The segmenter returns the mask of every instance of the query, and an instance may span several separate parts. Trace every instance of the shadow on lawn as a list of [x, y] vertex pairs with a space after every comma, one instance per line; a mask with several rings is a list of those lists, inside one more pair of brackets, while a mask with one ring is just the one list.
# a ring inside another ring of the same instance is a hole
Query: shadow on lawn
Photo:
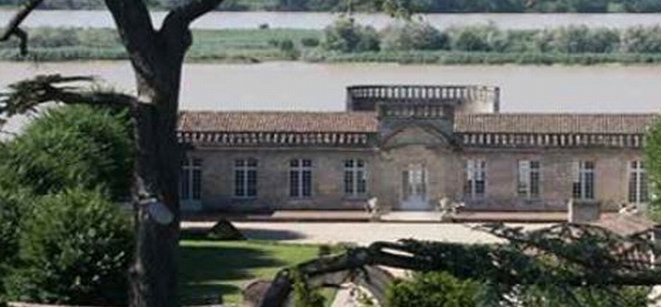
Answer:
[[241, 285], [233, 283], [239, 280], [249, 280], [256, 277], [249, 274], [250, 270], [285, 265], [282, 261], [275, 259], [269, 253], [256, 249], [228, 244], [221, 247], [207, 246], [183, 245], [180, 250], [181, 256], [180, 284], [183, 304], [195, 304], [217, 302], [220, 296], [235, 295], [240, 295]]
[[303, 234], [298, 232], [286, 230], [261, 229], [259, 228], [241, 228], [240, 231], [246, 238], [253, 240], [262, 240], [277, 241], [290, 240], [303, 239], [307, 237]]

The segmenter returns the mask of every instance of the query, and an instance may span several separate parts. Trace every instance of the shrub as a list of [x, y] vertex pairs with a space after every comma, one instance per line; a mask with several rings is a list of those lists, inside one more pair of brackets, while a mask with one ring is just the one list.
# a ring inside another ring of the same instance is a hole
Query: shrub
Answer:
[[657, 12], [661, 11], [661, 1], [657, 0], [629, 0], [624, 2], [624, 7], [627, 12], [638, 12], [636, 13], [645, 12]]
[[367, 26], [363, 26], [355, 23], [354, 19], [340, 18], [333, 24], [324, 29], [324, 40], [322, 45], [324, 49], [345, 52], [353, 52], [376, 51], [380, 49], [379, 45], [380, 43], [378, 34], [374, 28]]
[[[122, 199], [129, 195], [131, 179], [133, 152], [128, 119], [125, 113], [120, 113], [107, 109], [93, 108], [85, 106], [68, 106], [49, 110], [29, 124], [21, 135], [6, 144], [0, 168], [3, 177], [12, 178], [10, 184], [17, 184], [32, 189], [34, 193], [42, 195], [72, 187], [96, 188], [103, 187], [113, 199]], [[9, 179], [0, 179], [0, 186], [8, 184]]]
[[384, 50], [433, 50], [448, 49], [449, 45], [449, 39], [448, 35], [439, 31], [428, 23], [420, 22], [409, 22], [402, 26], [388, 26], [382, 33], [382, 44]]
[[241, 232], [235, 227], [228, 220], [222, 219], [217, 222], [207, 233], [207, 237], [211, 239], [224, 241], [245, 240], [245, 238]]
[[80, 190], [70, 190], [53, 195], [43, 196], [36, 204], [32, 214], [25, 219], [19, 240], [19, 266], [13, 269], [6, 281], [7, 298], [17, 300], [44, 303], [111, 305], [125, 304], [127, 300], [127, 269], [131, 258], [132, 244], [132, 231], [128, 217], [114, 204], [107, 202], [100, 193]]
[[461, 280], [445, 272], [417, 273], [411, 281], [399, 281], [394, 283], [387, 289], [386, 296], [386, 305], [392, 307], [407, 307], [411, 306], [422, 307], [466, 307], [477, 306], [474, 299], [478, 295], [479, 283], [468, 280]]
[[627, 29], [622, 33], [621, 46], [621, 51], [632, 53], [657, 53], [661, 52], [661, 27], [656, 26], [647, 28], [643, 27], [635, 27]]
[[29, 212], [30, 196], [17, 188], [10, 190], [0, 190], [0, 305], [3, 300], [4, 292], [4, 280], [9, 272], [10, 268], [14, 266], [18, 255], [19, 243], [19, 236], [22, 225], [22, 218]]
[[488, 25], [486, 26], [471, 26], [459, 28], [452, 28], [448, 30], [450, 37], [450, 42], [452, 50], [463, 51], [505, 51], [508, 47], [509, 42], [508, 33], [499, 29], [493, 25]]
[[30, 42], [31, 46], [48, 48], [68, 46], [75, 46], [80, 44], [77, 34], [77, 30], [72, 28], [39, 28], [35, 30], [30, 32]]
[[600, 29], [592, 29], [585, 26], [571, 26], [560, 28], [541, 31], [536, 37], [539, 50], [547, 52], [572, 53], [604, 53], [617, 51], [620, 41], [619, 35], [618, 31], [604, 28]]
[[652, 193], [651, 201], [649, 211], [651, 218], [658, 222], [661, 221], [661, 200], [660, 196], [661, 180], [661, 120], [658, 120], [656, 124], [650, 129], [646, 138], [645, 148], [646, 160], [646, 165], [650, 180], [651, 181]]
[[10, 190], [0, 189], [0, 272], [3, 266], [12, 260], [18, 249], [18, 237], [21, 226], [20, 223], [21, 219], [28, 211], [29, 201], [30, 197], [27, 192], [19, 190]]
[[316, 47], [320, 45], [320, 43], [319, 39], [310, 37], [305, 38], [301, 39], [301, 45], [305, 47]]

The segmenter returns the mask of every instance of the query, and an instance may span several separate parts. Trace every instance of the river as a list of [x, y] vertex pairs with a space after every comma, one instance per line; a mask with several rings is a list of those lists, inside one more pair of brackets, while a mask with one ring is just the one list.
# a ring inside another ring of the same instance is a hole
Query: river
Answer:
[[[359, 84], [474, 84], [499, 86], [501, 90], [501, 107], [503, 112], [661, 112], [661, 66], [437, 66], [378, 64], [312, 64], [297, 62], [270, 62], [250, 65], [186, 64], [184, 68], [181, 96], [181, 109], [192, 110], [283, 110], [342, 111], [345, 106], [345, 86]], [[60, 73], [66, 75], [94, 75], [105, 81], [105, 85], [115, 89], [131, 93], [134, 89], [133, 74], [129, 62], [83, 62], [36, 64], [31, 63], [0, 62], [0, 92], [10, 83], [39, 74]], [[25, 123], [25, 119], [20, 118], [11, 122], [5, 129], [14, 132]]]
[[[297, 62], [271, 62], [260, 64], [185, 64], [183, 77], [181, 99], [183, 109], [205, 110], [343, 110], [345, 98], [344, 87], [355, 84], [478, 84], [500, 86], [502, 110], [508, 112], [648, 112], [661, 110], [661, 66], [487, 66], [462, 66], [374, 64], [313, 64]], [[68, 75], [93, 74], [106, 81], [108, 85], [129, 92], [134, 88], [132, 71], [128, 62], [83, 62], [36, 64], [27, 63], [0, 62], [0, 87], [5, 87], [9, 83], [38, 74], [57, 73]]]
[[[526, 29], [555, 27], [573, 25], [584, 25], [596, 27], [624, 28], [639, 25], [651, 26], [656, 25], [661, 25], [661, 14], [536, 14], [532, 13], [522, 14], [493, 14], [480, 13], [476, 14], [429, 14], [420, 16], [438, 28], [446, 28], [452, 26], [461, 26], [492, 23], [497, 26], [509, 29]], [[272, 12], [212, 12], [202, 17], [193, 24], [193, 28], [204, 29], [223, 29], [256, 28], [263, 24], [267, 24], [273, 28], [294, 28], [321, 29], [330, 24], [337, 18], [338, 14], [328, 13]], [[23, 24], [27, 27], [87, 27], [100, 28], [115, 27], [109, 12], [102, 11], [34, 11]], [[382, 28], [394, 22], [392, 18], [383, 14], [355, 14], [354, 16], [360, 23], [372, 25], [377, 28]], [[161, 12], [156, 12], [152, 14], [155, 24], [159, 25], [163, 20], [165, 13]], [[9, 20], [12, 11], [0, 10], [0, 22]]]

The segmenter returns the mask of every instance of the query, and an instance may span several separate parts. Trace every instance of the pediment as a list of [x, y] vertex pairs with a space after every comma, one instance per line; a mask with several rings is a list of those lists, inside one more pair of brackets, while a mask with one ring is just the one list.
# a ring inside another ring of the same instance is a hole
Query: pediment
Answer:
[[446, 135], [441, 131], [431, 126], [419, 125], [411, 125], [394, 130], [388, 134], [382, 136], [381, 146], [379, 147], [386, 149], [413, 145], [431, 147], [441, 147], [454, 148], [455, 146], [451, 138]]

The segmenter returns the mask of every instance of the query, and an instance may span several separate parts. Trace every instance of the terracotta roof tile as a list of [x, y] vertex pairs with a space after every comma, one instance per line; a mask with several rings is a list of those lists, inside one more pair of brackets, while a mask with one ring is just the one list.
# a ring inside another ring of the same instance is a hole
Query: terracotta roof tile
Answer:
[[378, 122], [374, 113], [368, 112], [282, 112], [278, 111], [270, 112], [224, 112], [202, 111], [180, 111], [178, 131], [213, 132], [324, 132], [378, 132]]
[[644, 134], [646, 129], [658, 116], [654, 114], [551, 114], [538, 113], [534, 114], [524, 113], [501, 113], [499, 114], [465, 114], [457, 115], [455, 119], [455, 131], [466, 133], [566, 133], [593, 134]]
[[[178, 128], [181, 131], [210, 132], [351, 132], [373, 133], [378, 132], [378, 120], [375, 112], [303, 112], [281, 111], [251, 112], [181, 111]], [[532, 113], [500, 113], [498, 114], [456, 114], [455, 123], [455, 131], [459, 133], [565, 133], [588, 134], [643, 134], [647, 128], [659, 117], [655, 114], [588, 114]]]
[[653, 230], [656, 225], [654, 222], [644, 217], [638, 215], [620, 214], [612, 214], [608, 215], [603, 215], [599, 220], [592, 223], [591, 224], [604, 228], [623, 236], [629, 236]]

